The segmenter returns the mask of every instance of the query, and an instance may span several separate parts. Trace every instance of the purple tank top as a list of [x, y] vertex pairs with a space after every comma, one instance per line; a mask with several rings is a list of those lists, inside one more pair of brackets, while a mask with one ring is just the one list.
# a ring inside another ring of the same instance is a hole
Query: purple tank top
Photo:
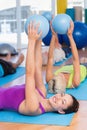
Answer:
[[[25, 99], [25, 84], [21, 85], [17, 85], [13, 87], [7, 88], [0, 88], [0, 109], [6, 109], [11, 110], [18, 111], [19, 106], [21, 102]], [[45, 111], [41, 103], [39, 103], [39, 106], [43, 114]], [[42, 96], [43, 94], [37, 89], [40, 95]]]

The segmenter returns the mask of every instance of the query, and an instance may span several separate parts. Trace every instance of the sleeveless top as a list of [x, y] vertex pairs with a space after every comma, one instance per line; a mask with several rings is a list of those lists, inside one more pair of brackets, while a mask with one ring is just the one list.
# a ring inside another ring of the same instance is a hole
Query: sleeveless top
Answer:
[[[73, 66], [74, 65], [68, 65], [64, 66], [57, 70], [54, 74], [57, 75], [59, 75], [57, 74], [61, 72], [65, 73], [69, 73], [70, 75], [68, 83], [66, 87], [66, 88], [70, 88], [72, 85], [72, 81], [74, 73]], [[80, 82], [84, 81], [85, 77], [86, 79], [87, 74], [87, 70], [85, 66], [84, 65], [80, 65], [80, 74], [81, 72]]]
[[[12, 110], [17, 111], [18, 111], [19, 106], [21, 102], [25, 99], [25, 84], [21, 85], [17, 85], [13, 87], [5, 88], [0, 88], [0, 109]], [[44, 112], [45, 114], [45, 110], [41, 103], [39, 101], [39, 106], [43, 114]], [[45, 98], [39, 89], [37, 89], [38, 93], [44, 98]]]

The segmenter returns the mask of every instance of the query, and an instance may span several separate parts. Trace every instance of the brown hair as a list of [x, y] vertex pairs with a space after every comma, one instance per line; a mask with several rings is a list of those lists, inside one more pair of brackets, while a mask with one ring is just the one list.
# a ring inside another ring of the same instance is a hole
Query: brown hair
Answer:
[[72, 105], [67, 108], [68, 109], [64, 109], [62, 110], [66, 113], [64, 114], [74, 113], [72, 112], [77, 112], [79, 108], [79, 103], [75, 97], [71, 95], [71, 96], [73, 100], [73, 101]]

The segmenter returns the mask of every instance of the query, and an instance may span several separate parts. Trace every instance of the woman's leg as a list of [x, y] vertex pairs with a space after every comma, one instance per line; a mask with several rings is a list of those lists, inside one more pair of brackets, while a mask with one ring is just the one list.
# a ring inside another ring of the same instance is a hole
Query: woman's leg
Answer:
[[21, 55], [20, 53], [17, 61], [15, 62], [17, 63], [9, 62], [13, 65], [11, 66], [16, 69], [24, 60], [24, 56], [21, 52]]

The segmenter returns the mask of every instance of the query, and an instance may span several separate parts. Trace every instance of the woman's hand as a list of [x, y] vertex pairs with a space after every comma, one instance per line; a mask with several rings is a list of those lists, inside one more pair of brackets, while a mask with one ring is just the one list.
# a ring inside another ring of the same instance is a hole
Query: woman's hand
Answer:
[[71, 37], [74, 29], [74, 25], [73, 21], [70, 21], [70, 29], [69, 27], [67, 34], [69, 38], [70, 35]]
[[56, 32], [53, 30], [52, 25], [52, 21], [50, 21], [50, 26], [52, 34], [52, 35], [57, 36]]
[[62, 47], [59, 42], [59, 40], [56, 32], [53, 30], [52, 25], [52, 21], [50, 21], [50, 29], [51, 27], [52, 36], [55, 36], [55, 43], [54, 44], [55, 48], [59, 48], [58, 49]]
[[40, 38], [42, 34], [41, 30], [38, 34], [39, 22], [37, 25], [36, 23], [31, 21], [28, 27], [28, 39], [37, 41], [39, 38], [40, 40]]

